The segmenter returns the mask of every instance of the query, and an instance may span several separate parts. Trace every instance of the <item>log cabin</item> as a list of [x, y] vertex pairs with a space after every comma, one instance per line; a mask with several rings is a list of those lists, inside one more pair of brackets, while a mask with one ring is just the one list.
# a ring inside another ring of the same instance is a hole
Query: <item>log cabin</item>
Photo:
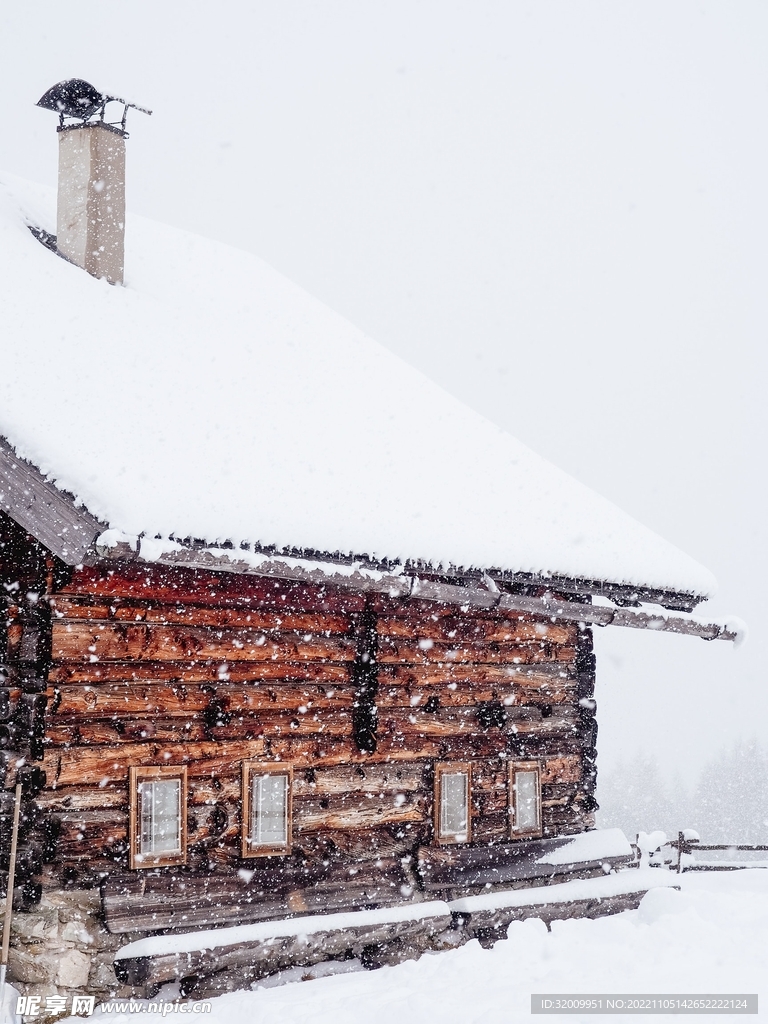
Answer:
[[[253, 256], [130, 216], [125, 272], [123, 190], [125, 124], [107, 124], [103, 106], [60, 113], [59, 199], [40, 187], [12, 180], [0, 189], [4, 298], [0, 390], [0, 620], [1, 866], [8, 867], [14, 785], [23, 784], [11, 977], [23, 992], [147, 992], [172, 979], [199, 993], [199, 979], [237, 966], [239, 983], [287, 965], [355, 954], [373, 966], [394, 943], [409, 951], [472, 918], [475, 896], [602, 875], [628, 860], [627, 841], [595, 831], [596, 735], [594, 627], [623, 626], [735, 640], [736, 624], [708, 622], [692, 612], [715, 588], [707, 569], [477, 415]], [[189, 944], [152, 957], [146, 938], [276, 921], [267, 943], [221, 940], [217, 956]], [[289, 922], [340, 914], [309, 951]], [[98, 224], [107, 263], [93, 262], [81, 232]]]

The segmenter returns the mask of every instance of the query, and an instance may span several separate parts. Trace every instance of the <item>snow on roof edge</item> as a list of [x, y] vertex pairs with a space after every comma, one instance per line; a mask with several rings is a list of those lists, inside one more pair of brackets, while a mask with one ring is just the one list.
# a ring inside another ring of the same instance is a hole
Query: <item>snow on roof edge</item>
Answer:
[[[349, 417], [364, 417], [374, 404], [375, 433], [383, 431], [390, 448], [363, 447], [369, 470], [353, 490], [323, 510], [323, 487], [337, 486], [339, 464], [317, 465], [299, 447], [285, 450], [299, 456], [288, 469], [300, 486], [286, 489], [270, 464], [261, 489], [270, 499], [266, 505], [259, 492], [239, 494], [239, 516], [209, 500], [196, 522], [169, 525], [167, 512], [154, 496], [166, 483], [150, 464], [149, 484], [137, 487], [136, 471], [144, 471], [153, 453], [146, 448], [118, 490], [104, 474], [118, 471], [119, 445], [98, 452], [72, 419], [72, 401], [50, 410], [51, 426], [15, 414], [4, 401], [0, 432], [61, 491], [75, 494], [75, 502], [115, 528], [166, 538], [196, 536], [208, 543], [241, 545], [276, 551], [314, 552], [333, 561], [348, 559], [393, 564], [419, 564], [432, 571], [458, 574], [493, 571], [547, 579], [591, 580], [630, 590], [647, 589], [704, 599], [715, 591], [714, 577], [698, 563], [474, 413], [406, 364], [247, 253], [134, 218], [131, 229], [141, 247], [131, 262], [146, 262], [144, 277], [135, 271], [129, 287], [114, 289], [51, 257], [25, 228], [30, 223], [45, 223], [45, 216], [23, 212], [51, 199], [33, 192], [12, 197], [13, 219], [23, 221], [23, 258], [9, 264], [28, 263], [15, 289], [22, 299], [18, 324], [25, 342], [50, 335], [52, 326], [64, 344], [45, 349], [42, 359], [13, 347], [15, 325], [12, 304], [4, 319], [9, 327], [8, 385], [12, 396], [43, 387], [47, 361], [55, 375], [61, 347], [78, 346], [84, 386], [118, 375], [125, 392], [168, 369], [151, 361], [161, 347], [153, 341], [167, 314], [198, 300], [195, 275], [204, 270], [216, 308], [222, 298], [244, 306], [247, 324], [260, 317], [255, 335], [233, 320], [216, 345], [239, 356], [251, 346], [257, 354], [257, 366], [284, 368], [281, 345], [296, 349], [289, 359], [292, 410], [300, 411], [308, 396], [317, 406], [316, 370], [333, 377], [321, 379], [321, 420], [307, 418], [311, 427], [330, 421], [339, 356], [351, 356], [343, 397], [353, 399]], [[150, 346], [139, 352], [138, 374], [121, 351], [115, 355], [102, 345], [104, 317], [128, 338], [133, 351], [148, 333]], [[65, 284], [77, 311], [74, 334], [56, 298], [56, 284]], [[349, 464], [360, 464], [349, 451], [349, 420], [339, 420], [331, 452], [347, 451]], [[176, 388], [194, 404], [197, 381], [172, 362]], [[215, 495], [224, 482], [217, 461], [207, 461], [207, 492]], [[309, 358], [313, 390], [305, 394], [293, 370]], [[240, 434], [261, 439], [265, 420], [246, 421]], [[46, 299], [57, 307], [53, 323], [35, 316]], [[112, 391], [113, 416], [128, 429], [138, 425], [121, 413]], [[102, 331], [91, 353], [86, 343], [91, 323]], [[23, 300], [33, 281], [43, 303]], [[462, 481], [459, 490], [447, 488], [441, 475]], [[438, 434], [449, 457], [429, 443]], [[302, 512], [309, 495], [321, 508]], [[60, 434], [69, 432], [75, 443], [62, 447]], [[186, 514], [184, 493], [171, 495]], [[154, 245], [169, 252], [147, 260]], [[208, 298], [202, 294], [203, 339]], [[422, 465], [431, 469], [426, 488], [423, 481]], [[358, 397], [347, 388], [366, 383]], [[380, 374], [371, 392], [372, 367]], [[439, 503], [450, 498], [449, 517]], [[472, 463], [483, 462], [479, 478]], [[135, 402], [142, 423], [140, 394]], [[395, 422], [405, 413], [405, 428]]]

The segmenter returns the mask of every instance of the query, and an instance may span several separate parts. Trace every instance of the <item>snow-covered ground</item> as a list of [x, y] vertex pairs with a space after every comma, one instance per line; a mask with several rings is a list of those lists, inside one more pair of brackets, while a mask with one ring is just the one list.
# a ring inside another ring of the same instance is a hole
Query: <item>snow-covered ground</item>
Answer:
[[[639, 909], [609, 918], [555, 922], [550, 933], [539, 920], [511, 924], [506, 940], [485, 951], [474, 941], [460, 948], [373, 972], [348, 973], [306, 982], [231, 994], [212, 1000], [212, 1013], [194, 1017], [210, 1024], [249, 1024], [254, 1021], [287, 1024], [421, 1024], [430, 1020], [442, 1024], [508, 1024], [530, 1020], [530, 993], [764, 993], [768, 973], [768, 870], [680, 875], [681, 891], [657, 888], [646, 895]], [[158, 1014], [110, 1014], [110, 1021], [151, 1024], [162, 1019]], [[569, 1014], [567, 1021], [612, 1019]]]

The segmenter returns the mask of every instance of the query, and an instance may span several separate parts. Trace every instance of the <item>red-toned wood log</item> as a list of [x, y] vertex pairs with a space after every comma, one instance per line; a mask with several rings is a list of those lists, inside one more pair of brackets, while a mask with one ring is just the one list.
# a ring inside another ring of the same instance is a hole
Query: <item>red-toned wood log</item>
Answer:
[[138, 622], [165, 625], [184, 625], [202, 627], [246, 628], [267, 631], [278, 630], [327, 635], [350, 633], [353, 619], [348, 615], [288, 610], [269, 611], [260, 609], [158, 604], [146, 602], [124, 602], [118, 598], [116, 602], [94, 603], [86, 600], [57, 596], [50, 600], [56, 619], [93, 621]]
[[317, 738], [283, 737], [269, 740], [269, 756], [300, 768], [327, 767], [348, 764], [380, 764], [397, 761], [428, 760], [440, 756], [441, 742], [433, 740], [420, 740], [405, 747], [401, 738], [393, 743], [390, 737], [379, 735], [377, 750], [371, 754], [359, 751], [355, 744], [337, 740], [332, 737], [321, 739]]
[[121, 564], [119, 568], [85, 567], [73, 573], [67, 585], [60, 590], [62, 594], [111, 598], [118, 597], [174, 604], [183, 603], [223, 606], [237, 605], [258, 608], [292, 608], [304, 611], [318, 611], [346, 614], [362, 611], [365, 600], [362, 595], [315, 585], [228, 573], [159, 566]]
[[543, 762], [541, 772], [541, 781], [544, 786], [557, 783], [575, 783], [581, 781], [582, 771], [582, 759], [574, 754], [560, 757], [549, 758]]
[[291, 713], [260, 711], [253, 715], [233, 717], [226, 725], [208, 727], [201, 717], [196, 720], [186, 720], [180, 717], [167, 719], [153, 718], [125, 720], [115, 717], [111, 720], [81, 721], [48, 727], [46, 737], [51, 746], [106, 745], [149, 741], [167, 743], [193, 743], [212, 739], [223, 741], [287, 735], [306, 735], [353, 736], [351, 711], [323, 709], [319, 712]]
[[249, 629], [210, 629], [180, 626], [171, 627], [145, 624], [123, 624], [58, 621], [52, 625], [52, 657], [56, 660], [78, 660], [91, 663], [95, 660], [149, 660], [170, 661], [192, 659], [234, 662], [241, 661], [353, 661], [355, 654], [354, 640], [285, 632], [277, 635]]
[[507, 706], [540, 706], [572, 703], [576, 702], [575, 689], [522, 690], [513, 684], [477, 684], [471, 681], [446, 684], [442, 687], [411, 684], [403, 686], [386, 682], [378, 688], [376, 702], [378, 707], [409, 707], [418, 708], [437, 698], [440, 707], [459, 707], [497, 700]]
[[[392, 734], [427, 736], [472, 736], [482, 731], [478, 720], [476, 707], [452, 708], [433, 712], [423, 711], [419, 708], [407, 709], [387, 709], [380, 714], [380, 731]], [[521, 708], [513, 705], [504, 709], [507, 717], [505, 723], [498, 731], [522, 734], [534, 733], [538, 736], [572, 734], [579, 726], [578, 710], [567, 706], [558, 706], [557, 712], [543, 719], [538, 708]], [[493, 733], [495, 727], [487, 732]]]
[[537, 622], [532, 620], [493, 618], [468, 615], [444, 615], [435, 619], [430, 615], [425, 615], [422, 609], [418, 609], [418, 614], [408, 616], [378, 617], [377, 622], [377, 631], [380, 637], [411, 639], [429, 639], [446, 643], [479, 642], [523, 643], [531, 641], [574, 645], [578, 635], [578, 627], [571, 624]]
[[476, 643], [460, 642], [455, 644], [435, 642], [430, 646], [413, 641], [397, 641], [387, 638], [380, 638], [376, 658], [381, 665], [402, 663], [406, 664], [423, 665], [432, 663], [515, 664], [535, 664], [541, 662], [573, 662], [576, 651], [570, 647], [550, 644], [546, 642], [531, 642], [526, 644]]
[[351, 708], [355, 692], [353, 687], [331, 687], [323, 685], [258, 684], [245, 687], [218, 681], [213, 692], [210, 686], [190, 685], [145, 684], [130, 682], [95, 686], [66, 685], [56, 689], [50, 687], [48, 712], [51, 722], [72, 717], [94, 719], [116, 715], [125, 717], [148, 715], [167, 717], [180, 716], [186, 719], [207, 709], [215, 696], [225, 711], [235, 714], [281, 709], [286, 711]]
[[374, 794], [415, 792], [428, 789], [425, 779], [425, 765], [419, 762], [413, 763], [404, 762], [391, 765], [361, 765], [345, 767], [322, 768], [306, 773], [294, 773], [293, 792], [296, 797], [307, 796], [332, 796], [351, 793], [370, 793]]
[[97, 810], [119, 809], [128, 811], [128, 792], [126, 784], [120, 785], [113, 783], [107, 786], [63, 786], [56, 789], [44, 789], [36, 798], [36, 803], [40, 808], [50, 812], [73, 812]]
[[357, 793], [322, 798], [318, 797], [302, 797], [294, 800], [294, 828], [298, 834], [306, 832], [349, 829], [361, 829], [405, 822], [422, 821], [428, 812], [428, 801], [425, 795], [411, 793], [394, 793], [370, 795]]
[[514, 685], [518, 680], [540, 678], [542, 687], [546, 684], [559, 685], [561, 680], [570, 680], [573, 676], [573, 666], [560, 661], [548, 662], [539, 660], [534, 663], [482, 664], [449, 662], [420, 665], [379, 664], [379, 684], [383, 685], [390, 680], [394, 683], [428, 685], [460, 684], [465, 681], [478, 683], [491, 682]]
[[54, 664], [48, 674], [49, 682], [54, 685], [69, 684], [86, 684], [94, 686], [110, 682], [168, 682], [179, 683], [260, 682], [266, 680], [277, 682], [317, 681], [332, 684], [348, 684], [350, 677], [349, 663], [271, 661], [255, 662], [232, 662], [225, 659], [215, 659], [210, 662], [185, 660], [174, 662], [107, 661], [92, 663], [76, 663]]
[[128, 815], [112, 809], [101, 809], [75, 812], [64, 812], [57, 815], [61, 824], [61, 830], [57, 843], [57, 854], [60, 859], [79, 859], [99, 854], [109, 847], [126, 842], [128, 833]]
[[91, 785], [125, 780], [130, 765], [187, 765], [188, 776], [197, 776], [234, 773], [240, 770], [240, 761], [262, 756], [266, 747], [262, 738], [248, 741], [186, 743], [182, 745], [174, 743], [129, 743], [107, 747], [83, 747], [66, 750], [48, 750], [41, 765], [47, 776], [48, 785]]

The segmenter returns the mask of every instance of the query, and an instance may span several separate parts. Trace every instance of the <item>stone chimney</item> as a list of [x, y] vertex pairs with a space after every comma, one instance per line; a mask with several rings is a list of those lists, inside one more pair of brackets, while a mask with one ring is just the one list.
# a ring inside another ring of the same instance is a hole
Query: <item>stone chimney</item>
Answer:
[[[151, 112], [99, 92], [87, 82], [75, 79], [57, 84], [43, 96], [37, 105], [59, 113], [59, 160], [56, 252], [94, 276], [121, 285], [124, 274], [125, 190], [125, 125], [128, 107], [134, 107], [146, 113]], [[122, 120], [107, 123], [105, 115], [107, 104], [113, 102], [123, 103]]]
[[94, 276], [115, 284], [123, 283], [124, 267], [125, 192], [125, 137], [110, 128], [96, 124], [59, 128], [59, 153], [57, 227], [57, 248], [59, 253]]

